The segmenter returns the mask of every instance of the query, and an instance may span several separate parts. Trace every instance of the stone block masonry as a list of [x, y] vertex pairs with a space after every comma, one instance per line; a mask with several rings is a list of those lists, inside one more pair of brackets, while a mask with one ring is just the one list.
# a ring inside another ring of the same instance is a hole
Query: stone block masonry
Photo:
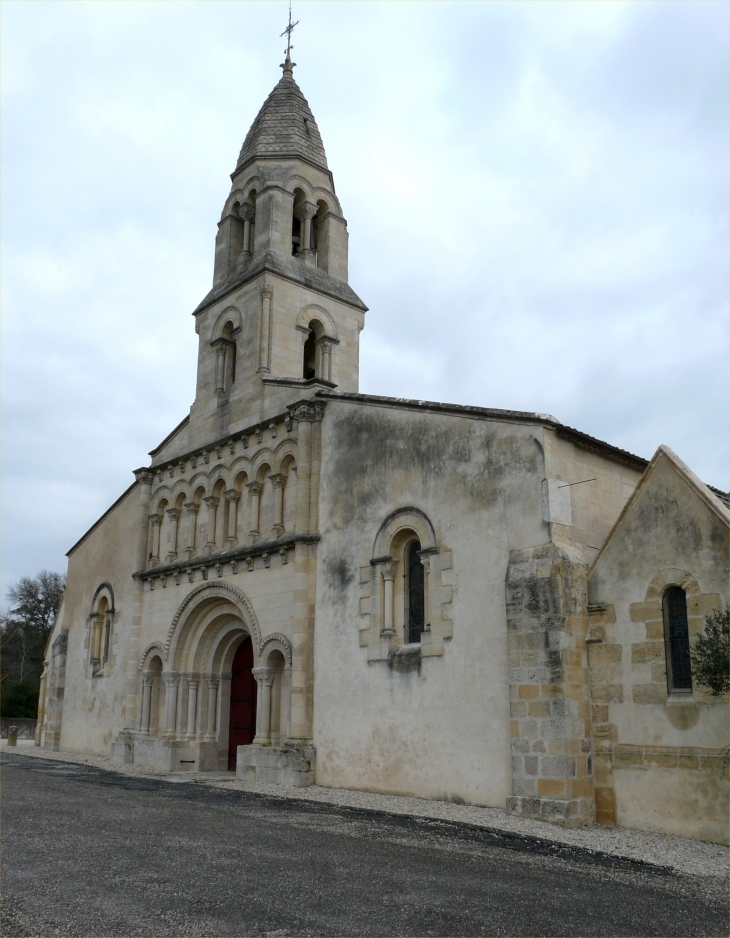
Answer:
[[511, 551], [506, 580], [512, 767], [512, 794], [507, 800], [507, 811], [518, 816], [540, 818], [571, 828], [593, 822], [595, 814], [592, 767], [591, 705], [586, 644], [587, 618], [586, 567], [577, 551], [568, 546], [551, 543], [535, 548]]

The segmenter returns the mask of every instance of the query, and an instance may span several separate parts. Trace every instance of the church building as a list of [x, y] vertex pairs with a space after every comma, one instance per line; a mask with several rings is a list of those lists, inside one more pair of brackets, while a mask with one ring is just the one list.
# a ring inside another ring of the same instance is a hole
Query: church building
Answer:
[[37, 742], [46, 749], [100, 754], [160, 771], [228, 771], [290, 786], [323, 785], [503, 807], [511, 813], [573, 826], [597, 822], [728, 842], [727, 701], [714, 699], [693, 678], [689, 650], [707, 615], [728, 605], [728, 496], [706, 485], [669, 449], [661, 445], [650, 462], [564, 425], [550, 415], [366, 395], [358, 392], [359, 340], [368, 308], [348, 283], [348, 231], [317, 123], [297, 83], [288, 53], [281, 77], [256, 117], [241, 148], [217, 231], [212, 289], [192, 314], [199, 340], [195, 400], [186, 418], [150, 453], [150, 464], [134, 471], [134, 482], [68, 552], [68, 586], [49, 642], [42, 684]]

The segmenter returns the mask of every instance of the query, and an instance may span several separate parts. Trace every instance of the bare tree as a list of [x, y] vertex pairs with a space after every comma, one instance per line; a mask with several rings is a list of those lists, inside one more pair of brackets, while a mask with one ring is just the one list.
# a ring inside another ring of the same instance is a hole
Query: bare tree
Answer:
[[34, 577], [23, 577], [8, 589], [8, 597], [11, 603], [10, 611], [0, 618], [0, 641], [2, 648], [2, 683], [20, 683], [29, 680], [37, 684], [42, 671], [45, 648], [65, 589], [66, 579], [65, 575], [43, 570]]

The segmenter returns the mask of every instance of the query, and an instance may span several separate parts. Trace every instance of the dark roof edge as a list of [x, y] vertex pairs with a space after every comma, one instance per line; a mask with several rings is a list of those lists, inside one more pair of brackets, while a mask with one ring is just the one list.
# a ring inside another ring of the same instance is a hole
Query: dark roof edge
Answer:
[[324, 391], [316, 391], [316, 397], [325, 399], [340, 400], [355, 403], [369, 403], [414, 410], [443, 412], [461, 415], [507, 420], [518, 420], [534, 422], [558, 427], [562, 426], [553, 415], [455, 404], [413, 399], [407, 399], [350, 392]]
[[117, 499], [90, 527], [65, 554], [68, 558], [82, 543], [102, 522], [131, 492], [139, 483], [136, 479]]
[[169, 442], [190, 419], [190, 415], [188, 413], [180, 422], [153, 450], [148, 452], [148, 455], [153, 457], [158, 454], [163, 447]]
[[707, 483], [705, 483], [710, 490], [728, 507], [730, 508], [730, 494], [727, 492], [725, 492], [718, 488]]
[[585, 449], [607, 455], [632, 467], [643, 471], [649, 464], [649, 460], [631, 453], [613, 445], [570, 427], [560, 424], [556, 429], [556, 434], [560, 437], [568, 440]]

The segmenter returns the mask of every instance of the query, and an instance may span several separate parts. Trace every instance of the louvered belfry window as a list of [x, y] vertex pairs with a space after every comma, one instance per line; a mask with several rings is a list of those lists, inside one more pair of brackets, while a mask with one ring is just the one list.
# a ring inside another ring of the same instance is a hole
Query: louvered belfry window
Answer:
[[425, 571], [419, 555], [422, 546], [419, 541], [411, 541], [406, 548], [407, 606], [407, 643], [420, 642], [422, 633], [424, 629], [424, 609]]
[[663, 595], [663, 610], [668, 690], [690, 692], [692, 688], [691, 666], [686, 597], [684, 590], [676, 586], [671, 586]]

